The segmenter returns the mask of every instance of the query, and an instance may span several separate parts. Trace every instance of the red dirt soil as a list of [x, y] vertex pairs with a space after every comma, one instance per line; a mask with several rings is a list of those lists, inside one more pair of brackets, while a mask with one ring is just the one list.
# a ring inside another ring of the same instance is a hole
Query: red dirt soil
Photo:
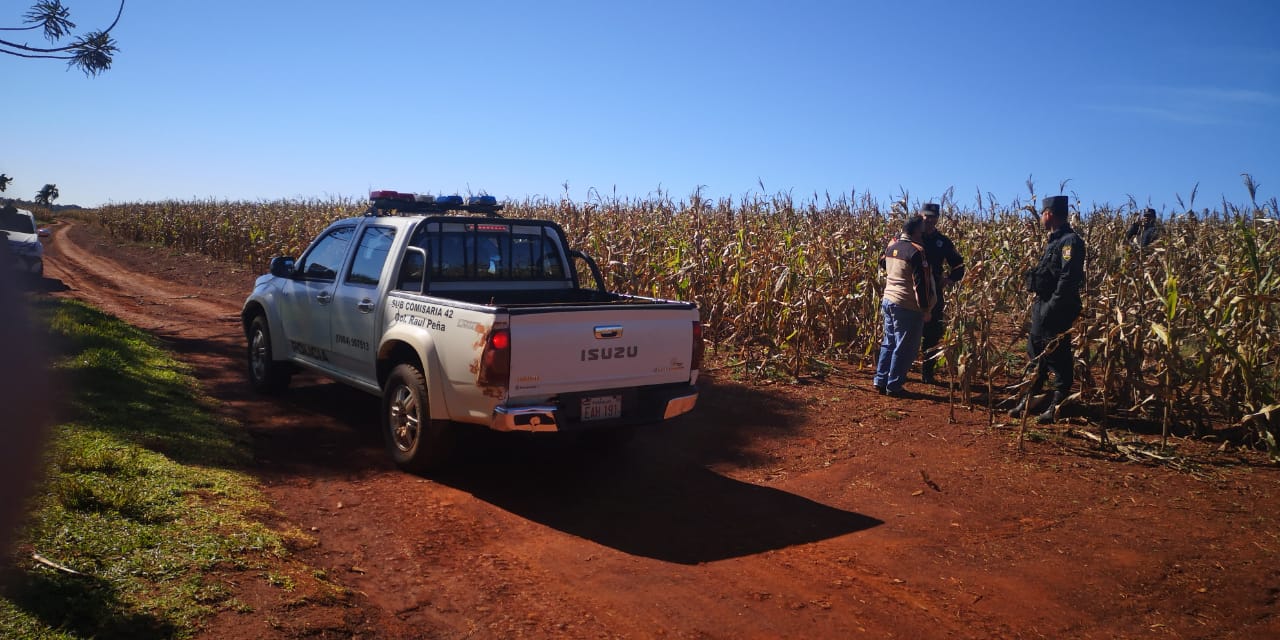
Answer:
[[1178, 439], [1176, 453], [1195, 465], [1191, 471], [1134, 463], [1071, 435], [1087, 424], [1041, 427], [1020, 453], [1014, 424], [989, 424], [985, 410], [957, 408], [951, 423], [945, 389], [909, 384], [927, 397], [894, 401], [874, 394], [867, 374], [852, 367], [811, 384], [742, 384], [724, 369], [704, 373], [700, 405], [691, 414], [644, 431], [625, 448], [603, 454], [556, 439], [468, 434], [452, 470], [426, 478], [395, 470], [382, 450], [376, 398], [309, 375], [299, 375], [282, 397], [257, 396], [247, 387], [239, 310], [256, 274], [199, 256], [117, 242], [81, 221], [57, 226], [46, 255], [45, 291], [86, 301], [154, 334], [193, 368], [208, 394], [249, 433], [255, 461], [247, 471], [259, 478], [277, 513], [265, 516], [276, 529], [302, 531], [294, 555], [279, 570], [304, 578], [317, 569], [341, 590], [302, 580], [292, 589], [272, 585], [263, 573], [221, 575], [248, 611], [225, 611], [205, 623], [204, 638], [789, 638], [1280, 637], [1280, 472], [1257, 453]]

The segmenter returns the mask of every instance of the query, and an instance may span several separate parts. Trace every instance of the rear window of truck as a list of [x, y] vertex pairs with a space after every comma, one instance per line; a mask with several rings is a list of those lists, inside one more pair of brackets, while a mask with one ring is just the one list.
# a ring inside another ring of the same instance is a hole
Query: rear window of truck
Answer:
[[426, 250], [428, 280], [439, 282], [485, 280], [518, 281], [561, 281], [567, 278], [562, 258], [564, 253], [557, 235], [549, 227], [508, 222], [428, 222], [422, 224], [411, 244]]

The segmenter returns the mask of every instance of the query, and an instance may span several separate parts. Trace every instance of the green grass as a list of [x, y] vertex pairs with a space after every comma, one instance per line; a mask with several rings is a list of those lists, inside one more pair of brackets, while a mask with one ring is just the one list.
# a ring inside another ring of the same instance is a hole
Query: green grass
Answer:
[[[252, 478], [236, 470], [250, 459], [244, 436], [231, 424], [214, 416], [187, 369], [169, 356], [146, 334], [81, 303], [52, 299], [32, 299], [35, 315], [47, 324], [55, 355], [53, 374], [64, 396], [59, 402], [60, 418], [47, 453], [47, 474], [30, 507], [30, 516], [11, 557], [0, 599], [0, 638], [118, 638], [187, 637], [195, 632], [201, 619], [221, 609], [243, 611], [232, 586], [219, 578], [223, 571], [253, 570], [262, 575], [288, 553], [284, 538], [254, 519], [270, 509]], [[33, 552], [82, 574], [75, 575], [40, 566], [32, 560]]]

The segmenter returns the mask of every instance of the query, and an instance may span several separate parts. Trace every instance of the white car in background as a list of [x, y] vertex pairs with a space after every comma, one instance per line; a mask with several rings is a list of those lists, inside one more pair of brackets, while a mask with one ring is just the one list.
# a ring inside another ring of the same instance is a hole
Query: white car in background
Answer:
[[0, 233], [7, 237], [8, 251], [13, 259], [13, 268], [17, 271], [39, 278], [43, 276], [43, 246], [40, 241], [40, 235], [48, 235], [45, 231], [37, 228], [35, 217], [30, 211], [7, 206], [0, 210]]

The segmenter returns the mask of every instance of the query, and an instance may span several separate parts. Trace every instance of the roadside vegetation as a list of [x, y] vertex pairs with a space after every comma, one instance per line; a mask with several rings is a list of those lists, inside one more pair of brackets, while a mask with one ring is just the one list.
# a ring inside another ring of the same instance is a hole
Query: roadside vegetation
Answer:
[[29, 519], [6, 563], [0, 589], [0, 638], [127, 638], [191, 636], [206, 617], [221, 610], [250, 611], [252, 605], [237, 599], [241, 582], [258, 581], [284, 588], [268, 577], [290, 571], [289, 550], [309, 543], [301, 532], [275, 532], [261, 521], [270, 511], [254, 479], [236, 470], [250, 461], [245, 439], [233, 425], [214, 416], [187, 369], [159, 348], [149, 335], [77, 301], [43, 298], [31, 300], [41, 326], [48, 326], [61, 413], [47, 452], [47, 472], [32, 501]]
[[[1280, 459], [1280, 270], [1280, 231], [1276, 200], [1258, 201], [1256, 183], [1245, 175], [1248, 204], [1219, 203], [1197, 209], [1194, 189], [1180, 211], [1164, 213], [1162, 239], [1145, 249], [1124, 242], [1125, 230], [1142, 208], [1136, 201], [1117, 206], [1088, 204], [1073, 196], [1073, 223], [1089, 248], [1084, 312], [1075, 327], [1079, 391], [1074, 400], [1102, 428], [1117, 421], [1157, 425], [1164, 436], [1217, 434], [1267, 447], [1274, 459]], [[820, 377], [839, 361], [870, 366], [880, 338], [878, 255], [905, 215], [919, 206], [907, 193], [886, 206], [865, 194], [797, 201], [790, 194], [711, 200], [696, 192], [680, 202], [663, 193], [641, 200], [595, 197], [581, 203], [567, 197], [506, 203], [505, 216], [553, 219], [563, 225], [573, 244], [598, 260], [609, 286], [620, 291], [695, 300], [701, 308], [708, 345], [727, 366], [745, 376]], [[945, 193], [941, 229], [954, 240], [967, 261], [968, 276], [949, 296], [948, 330], [941, 370], [950, 373], [956, 405], [987, 409], [992, 420], [1025, 372], [1025, 328], [1030, 302], [1022, 275], [1037, 259], [1045, 241], [1029, 210], [1043, 195], [1029, 179], [1027, 200], [1002, 204], [980, 191], [969, 206]], [[111, 205], [97, 212], [102, 223], [121, 239], [162, 244], [263, 270], [272, 255], [299, 255], [314, 236], [333, 220], [363, 213], [365, 202], [351, 199], [258, 202], [176, 201]]]

